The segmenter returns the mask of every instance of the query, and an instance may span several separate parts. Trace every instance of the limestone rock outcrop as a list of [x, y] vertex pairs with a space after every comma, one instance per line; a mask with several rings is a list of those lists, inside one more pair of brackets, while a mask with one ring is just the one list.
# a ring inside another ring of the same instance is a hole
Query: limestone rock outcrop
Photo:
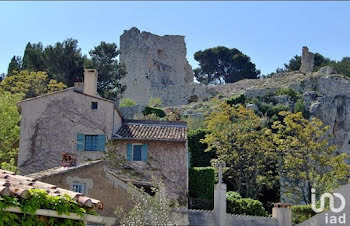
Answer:
[[336, 74], [337, 72], [334, 67], [330, 66], [326, 66], [322, 67], [319, 69], [318, 74], [323, 75], [325, 75]]

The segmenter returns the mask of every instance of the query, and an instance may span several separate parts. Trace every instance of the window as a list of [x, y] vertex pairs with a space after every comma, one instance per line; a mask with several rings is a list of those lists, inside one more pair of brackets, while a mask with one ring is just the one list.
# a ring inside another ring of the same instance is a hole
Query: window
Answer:
[[80, 193], [85, 194], [85, 184], [80, 183], [76, 182], [74, 182], [72, 186], [72, 190], [75, 192], [76, 192]]
[[91, 107], [91, 109], [98, 109], [98, 102], [92, 102]]
[[98, 149], [98, 135], [85, 135], [85, 150], [88, 151], [97, 151]]
[[77, 151], [105, 151], [105, 148], [106, 138], [105, 134], [91, 135], [87, 135], [78, 133], [77, 136], [77, 145], [76, 147]]
[[127, 145], [127, 160], [131, 162], [134, 161], [147, 161], [148, 144], [147, 146], [147, 144], [129, 143]]
[[142, 145], [133, 145], [133, 161], [141, 161], [142, 147]]

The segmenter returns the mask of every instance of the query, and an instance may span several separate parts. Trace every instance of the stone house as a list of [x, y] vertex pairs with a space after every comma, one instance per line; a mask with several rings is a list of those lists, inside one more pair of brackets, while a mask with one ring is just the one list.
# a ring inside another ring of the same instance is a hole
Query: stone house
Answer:
[[[127, 120], [122, 118], [114, 102], [100, 97], [97, 92], [97, 70], [87, 68], [84, 72], [84, 83], [76, 83], [74, 87], [37, 97], [24, 100], [18, 103], [18, 107], [22, 114], [18, 160], [18, 168], [22, 174], [31, 174], [61, 166], [61, 154], [66, 153], [74, 154], [78, 166], [90, 161], [104, 159], [108, 153], [114, 153], [118, 158], [103, 162], [100, 171], [94, 169], [80, 177], [85, 179], [77, 182], [73, 188], [73, 181], [65, 183], [61, 182], [63, 187], [81, 192], [85, 189], [92, 193], [93, 189], [102, 194], [106, 192], [98, 186], [89, 189], [91, 179], [103, 174], [101, 170], [108, 166], [109, 171], [125, 182], [131, 181], [149, 186], [152, 175], [163, 180], [168, 194], [184, 203], [187, 198], [188, 180], [187, 125], [183, 122], [167, 122], [136, 120]], [[119, 192], [119, 190], [111, 190], [108, 194]], [[75, 174], [79, 171], [69, 171]], [[95, 186], [101, 182], [94, 182]], [[101, 196], [93, 193], [95, 197]]]

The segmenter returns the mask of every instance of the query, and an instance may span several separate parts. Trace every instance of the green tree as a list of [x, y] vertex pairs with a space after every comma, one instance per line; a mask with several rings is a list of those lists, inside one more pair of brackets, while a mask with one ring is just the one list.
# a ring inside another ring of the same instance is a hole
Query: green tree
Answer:
[[101, 42], [100, 45], [94, 47], [89, 53], [92, 59], [85, 62], [85, 68], [89, 67], [97, 69], [99, 74], [98, 79], [98, 90], [99, 94], [105, 98], [115, 100], [119, 98], [125, 90], [126, 86], [120, 84], [120, 80], [126, 75], [126, 68], [123, 63], [119, 63], [117, 58], [120, 52], [117, 50], [117, 46], [115, 43], [111, 43]]
[[273, 128], [277, 130], [274, 137], [277, 149], [280, 153], [280, 169], [283, 193], [297, 202], [303, 201], [307, 204], [311, 204], [311, 188], [315, 188], [318, 195], [325, 192], [329, 192], [341, 184], [348, 183], [350, 172], [350, 166], [345, 162], [349, 160], [349, 155], [345, 153], [340, 153], [336, 150], [336, 146], [331, 146], [328, 141], [327, 131], [329, 127], [324, 125], [319, 119], [314, 118], [310, 121], [302, 117], [302, 112], [295, 113], [285, 112], [280, 112], [284, 117], [283, 122], [278, 121], [274, 122]]
[[227, 163], [227, 168], [225, 174], [225, 181], [231, 185], [233, 189], [243, 196], [256, 199], [261, 191], [266, 188], [272, 188], [277, 179], [277, 175], [274, 171], [277, 161], [277, 156], [275, 155], [273, 142], [271, 138], [272, 131], [263, 127], [262, 121], [251, 109], [247, 109], [241, 105], [237, 107], [232, 107], [228, 104], [224, 102], [219, 105], [216, 112], [215, 110], [206, 120], [208, 132], [203, 140], [208, 146], [207, 150], [216, 152], [218, 160], [223, 161]]
[[0, 161], [2, 169], [10, 170], [14, 171], [16, 169], [15, 162], [15, 157], [18, 151], [15, 145], [19, 138], [19, 133], [20, 129], [19, 125], [20, 119], [20, 115], [16, 107], [16, 103], [21, 100], [22, 96], [21, 94], [12, 94], [9, 92], [5, 91], [0, 88], [0, 149]]
[[12, 93], [13, 94], [19, 93], [24, 95], [24, 98], [29, 98], [39, 96], [48, 93], [61, 90], [67, 88], [63, 83], [59, 83], [55, 80], [49, 80], [47, 74], [44, 72], [38, 71], [40, 72], [32, 72], [30, 73], [26, 70], [20, 71], [20, 72], [14, 71], [13, 75], [7, 77], [1, 82], [0, 87], [4, 90]]
[[191, 157], [190, 156], [191, 163], [191, 167], [204, 167], [209, 166], [211, 165], [210, 161], [216, 157], [215, 152], [212, 151], [208, 152], [204, 151], [208, 148], [206, 143], [202, 143], [201, 140], [204, 139], [207, 132], [205, 129], [197, 129], [195, 130], [190, 130], [188, 133], [188, 147]]
[[350, 57], [343, 57], [343, 59], [342, 60], [337, 62], [332, 65], [336, 70], [338, 74], [342, 74], [346, 76], [350, 77]]
[[65, 84], [69, 87], [73, 86], [75, 81], [79, 78], [83, 77], [84, 62], [87, 57], [82, 55], [81, 50], [78, 46], [78, 41], [74, 39], [69, 38], [62, 42], [58, 42], [54, 45], [50, 45], [46, 47], [43, 52], [43, 57], [45, 64], [45, 70], [49, 76], [49, 77]]
[[14, 71], [20, 71], [22, 68], [22, 58], [18, 56], [13, 56], [13, 57], [10, 62], [8, 68], [8, 72], [7, 74], [8, 76], [13, 74]]
[[43, 46], [41, 42], [32, 44], [29, 41], [28, 44], [26, 46], [23, 57], [22, 69], [30, 71], [30, 72], [45, 71], [45, 63], [43, 57]]
[[260, 72], [261, 71], [257, 70], [255, 64], [251, 62], [250, 58], [237, 49], [231, 49], [221, 46], [219, 46], [214, 48], [210, 48], [203, 51], [199, 51], [194, 54], [194, 58], [199, 62], [199, 68], [195, 69], [194, 72], [195, 76], [200, 83], [207, 84], [216, 84], [233, 83], [238, 81], [242, 79], [256, 79]]

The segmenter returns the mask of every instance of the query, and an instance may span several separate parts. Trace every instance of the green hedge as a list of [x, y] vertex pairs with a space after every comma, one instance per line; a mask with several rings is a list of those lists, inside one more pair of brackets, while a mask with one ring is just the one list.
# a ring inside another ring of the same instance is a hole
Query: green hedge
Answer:
[[298, 224], [310, 218], [316, 214], [313, 210], [312, 211], [311, 205], [295, 205], [297, 206], [292, 206], [292, 219], [293, 223]]
[[194, 130], [190, 130], [188, 133], [188, 148], [191, 155], [191, 164], [189, 164], [193, 167], [206, 167], [211, 165], [210, 160], [216, 157], [215, 153], [213, 151], [209, 152], [205, 152], [206, 147], [207, 149], [207, 144], [203, 143], [200, 142], [200, 140], [205, 138], [205, 136], [208, 132], [204, 129], [198, 129]]
[[155, 114], [157, 116], [161, 118], [165, 117], [166, 116], [165, 112], [161, 109], [148, 106], [147, 105], [143, 111], [142, 110], [143, 115]]
[[214, 196], [214, 191], [215, 177], [214, 168], [212, 167], [193, 167], [189, 169], [189, 196], [195, 198], [210, 200], [212, 200]]
[[227, 211], [232, 214], [244, 215], [261, 216], [268, 216], [268, 212], [264, 209], [263, 205], [260, 201], [249, 198], [243, 198], [236, 192], [234, 192], [230, 191], [229, 193], [228, 191], [226, 195], [227, 199]]

